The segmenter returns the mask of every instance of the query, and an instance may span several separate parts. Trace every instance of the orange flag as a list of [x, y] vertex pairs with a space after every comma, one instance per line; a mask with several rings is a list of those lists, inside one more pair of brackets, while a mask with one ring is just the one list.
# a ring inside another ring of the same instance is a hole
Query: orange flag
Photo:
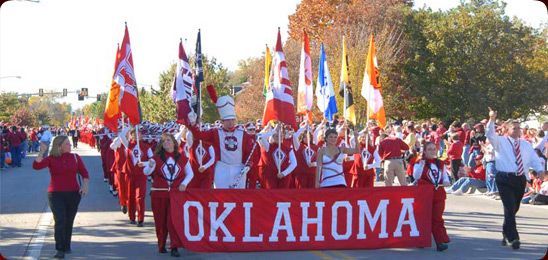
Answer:
[[119, 104], [120, 94], [120, 86], [115, 80], [115, 76], [117, 68], [119, 63], [120, 56], [120, 49], [118, 44], [115, 60], [115, 63], [113, 77], [111, 82], [111, 86], [106, 103], [103, 122], [104, 122], [104, 126], [108, 127], [112, 132], [117, 132], [118, 124], [118, 120], [121, 116]]
[[386, 126], [386, 119], [384, 107], [383, 105], [382, 90], [379, 78], [380, 78], [376, 55], [376, 51], [374, 43], [373, 34], [370, 37], [370, 42], [368, 54], [366, 61], [366, 66], [362, 85], [361, 94], [367, 101], [367, 113], [368, 119], [374, 119], [378, 121], [380, 127], [383, 128]]

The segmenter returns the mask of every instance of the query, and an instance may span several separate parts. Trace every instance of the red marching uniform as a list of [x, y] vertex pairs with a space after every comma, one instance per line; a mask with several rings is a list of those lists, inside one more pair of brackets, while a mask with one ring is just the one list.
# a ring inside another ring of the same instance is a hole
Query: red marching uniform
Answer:
[[[189, 160], [194, 176], [188, 186], [188, 188], [192, 188], [211, 189], [213, 185], [214, 168], [215, 158], [215, 152], [212, 146], [205, 142], [199, 141], [195, 141], [192, 146], [189, 150]], [[206, 168], [204, 172], [199, 171], [200, 166]]]
[[295, 154], [297, 161], [297, 166], [294, 171], [293, 175], [295, 186], [295, 188], [299, 189], [308, 188], [314, 188], [315, 186], [316, 169], [315, 165], [318, 146], [311, 143], [309, 147], [305, 142], [300, 142], [299, 147], [295, 150]]
[[107, 134], [107, 128], [103, 128], [100, 133], [105, 135], [100, 136], [99, 139], [100, 151], [102, 163], [104, 178], [107, 179], [111, 189], [116, 190], [115, 182], [114, 177], [114, 173], [111, 169], [114, 162], [114, 150], [110, 149], [110, 146], [112, 142], [111, 134]]
[[432, 233], [436, 244], [445, 243], [450, 242], [444, 223], [443, 214], [445, 207], [446, 193], [443, 185], [446, 185], [450, 184], [448, 173], [445, 169], [444, 162], [438, 159], [429, 159], [425, 160], [417, 161], [414, 166], [413, 176], [418, 184], [419, 185], [429, 185], [434, 191], [433, 197], [432, 218]]
[[[353, 155], [354, 157], [354, 163], [351, 170], [356, 178], [349, 186], [353, 188], [370, 188], [374, 187], [375, 173], [375, 168], [379, 166], [380, 162], [380, 158], [375, 148], [372, 144], [368, 144], [367, 150], [365, 144], [366, 143], [359, 143], [359, 153]], [[364, 168], [365, 165], [369, 167], [366, 171]]]
[[147, 175], [152, 175], [153, 181], [151, 192], [151, 203], [155, 225], [156, 234], [158, 242], [158, 247], [160, 251], [165, 248], [168, 234], [170, 237], [170, 249], [174, 249], [182, 246], [181, 240], [178, 236], [171, 220], [170, 211], [170, 201], [169, 192], [173, 189], [177, 189], [181, 184], [188, 185], [193, 177], [193, 173], [187, 157], [180, 153], [179, 158], [175, 158], [173, 154], [165, 152], [165, 160], [158, 155], [153, 157], [155, 164], [153, 168], [148, 165], [144, 168], [143, 172]]
[[[356, 172], [352, 171], [352, 170], [354, 163], [354, 157], [349, 155], [345, 155], [343, 163], [343, 169], [345, 180], [348, 188], [349, 187], [353, 187], [352, 183], [356, 182], [357, 180]], [[342, 147], [350, 147], [348, 144], [351, 142], [350, 137], [345, 138], [348, 140], [345, 140], [344, 136], [338, 136], [337, 146]]]
[[128, 209], [128, 216], [131, 221], [135, 221], [136, 213], [137, 211], [137, 221], [141, 223], [144, 221], [145, 205], [147, 182], [147, 177], [143, 172], [143, 168], [137, 165], [139, 161], [144, 162], [148, 161], [149, 158], [152, 158], [153, 154], [152, 150], [148, 146], [148, 145], [141, 141], [138, 148], [136, 140], [131, 140], [129, 146], [126, 150], [127, 154], [125, 168], [128, 178], [128, 199], [127, 203]]
[[[269, 143], [266, 147], [262, 146], [261, 149], [261, 165], [259, 168], [259, 177], [262, 188], [267, 189], [290, 188], [292, 180], [291, 172], [295, 169], [297, 163], [294, 152], [290, 145], [284, 142], [279, 148], [278, 143]], [[280, 164], [281, 173], [286, 177], [278, 178], [278, 170], [277, 165]]]
[[124, 166], [126, 161], [126, 154], [125, 147], [121, 144], [112, 144], [110, 149], [114, 148], [114, 161], [111, 170], [115, 175], [115, 182], [118, 192], [119, 204], [124, 207], [127, 207], [127, 202], [129, 197], [128, 186], [128, 181], [129, 181], [127, 173]]
[[[254, 151], [252, 147], [252, 151], [250, 155], [250, 163], [249, 163], [251, 166], [249, 171], [247, 174], [247, 183], [246, 185], [247, 189], [255, 189], [257, 188], [257, 184], [259, 181], [259, 167], [261, 156], [260, 147], [258, 147], [258, 143], [255, 141], [253, 145], [255, 147]], [[256, 136], [255, 134], [254, 137]]]

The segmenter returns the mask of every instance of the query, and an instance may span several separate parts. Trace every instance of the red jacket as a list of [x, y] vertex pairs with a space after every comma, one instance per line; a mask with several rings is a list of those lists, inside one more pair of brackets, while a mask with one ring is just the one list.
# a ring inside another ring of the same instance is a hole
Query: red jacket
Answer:
[[400, 157], [403, 155], [402, 150], [409, 150], [409, 146], [404, 142], [400, 139], [396, 137], [388, 137], [381, 141], [379, 145], [379, 149], [378, 153], [382, 160], [385, 160], [389, 158]]
[[485, 169], [483, 166], [484, 165], [480, 165], [476, 167], [475, 167], [473, 171], [471, 171], [469, 177], [475, 179], [477, 179], [485, 181], [486, 174]]
[[448, 150], [447, 154], [450, 160], [457, 160], [461, 159], [463, 151], [464, 146], [463, 144], [460, 140], [451, 144]]

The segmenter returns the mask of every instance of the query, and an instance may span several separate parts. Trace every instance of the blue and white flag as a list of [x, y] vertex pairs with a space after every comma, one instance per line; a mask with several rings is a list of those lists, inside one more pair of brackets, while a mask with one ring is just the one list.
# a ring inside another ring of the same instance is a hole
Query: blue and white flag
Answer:
[[324, 116], [328, 121], [332, 121], [334, 115], [337, 111], [334, 87], [331, 78], [328, 66], [326, 55], [324, 49], [323, 43], [322, 42], [320, 53], [318, 76], [316, 89], [317, 105], [320, 110], [324, 112]]

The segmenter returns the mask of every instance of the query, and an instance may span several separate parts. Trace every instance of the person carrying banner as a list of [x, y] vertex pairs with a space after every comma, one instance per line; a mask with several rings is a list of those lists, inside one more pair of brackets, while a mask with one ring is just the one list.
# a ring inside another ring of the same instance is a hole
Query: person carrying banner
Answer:
[[423, 147], [423, 151], [422, 158], [416, 162], [413, 168], [413, 176], [415, 180], [414, 185], [431, 185], [434, 190], [432, 212], [432, 233], [436, 243], [437, 251], [443, 251], [448, 249], [449, 238], [444, 224], [443, 213], [445, 209], [446, 192], [443, 186], [450, 186], [450, 179], [443, 161], [437, 158], [437, 149], [435, 143], [431, 142], [426, 142]]
[[293, 149], [294, 149], [297, 161], [297, 166], [294, 171], [293, 176], [295, 188], [299, 189], [308, 188], [314, 188], [315, 184], [316, 156], [318, 148], [312, 141], [312, 131], [309, 129], [308, 122], [303, 121], [298, 130], [293, 136]]
[[118, 197], [121, 210], [125, 215], [127, 212], [128, 190], [127, 191], [128, 183], [128, 176], [124, 166], [126, 159], [126, 152], [125, 150], [128, 146], [126, 138], [122, 138], [119, 136], [126, 136], [129, 130], [129, 127], [124, 127], [119, 133], [117, 137], [113, 139], [110, 147], [114, 152], [114, 160], [111, 169], [115, 176], [115, 181], [118, 193]]
[[[325, 147], [320, 148], [317, 155], [316, 182], [315, 188], [332, 188], [347, 187], [348, 185], [346, 182], [343, 170], [343, 160], [345, 154], [352, 155], [359, 152], [358, 145], [356, 144], [351, 148], [337, 146], [337, 137], [338, 135], [336, 130], [332, 128], [325, 130]], [[357, 133], [355, 132], [355, 137], [354, 141], [357, 142]]]
[[170, 210], [170, 197], [169, 192], [176, 189], [184, 192], [194, 175], [188, 159], [175, 148], [177, 143], [172, 134], [162, 134], [153, 157], [146, 162], [140, 162], [137, 166], [144, 167], [143, 172], [146, 175], [152, 175], [153, 181], [151, 189], [151, 201], [159, 252], [162, 253], [167, 253], [166, 244], [168, 233], [170, 238], [171, 256], [180, 257], [180, 254], [177, 248], [182, 247], [181, 239], [178, 236], [173, 226]]

